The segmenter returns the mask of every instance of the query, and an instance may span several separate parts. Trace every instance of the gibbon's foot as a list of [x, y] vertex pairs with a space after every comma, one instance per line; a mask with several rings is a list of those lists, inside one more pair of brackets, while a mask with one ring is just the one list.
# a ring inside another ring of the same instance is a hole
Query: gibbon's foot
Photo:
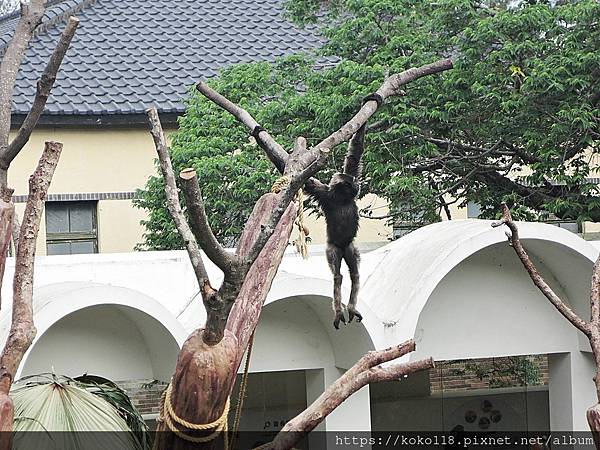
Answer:
[[356, 316], [356, 322], [361, 322], [363, 318], [361, 314], [355, 308], [349, 307], [348, 308], [348, 312], [349, 318], [348, 323], [351, 323]]
[[335, 313], [335, 316], [333, 324], [336, 329], [339, 329], [339, 325], [340, 321], [344, 323], [345, 324], [347, 323], [346, 320], [343, 309]]

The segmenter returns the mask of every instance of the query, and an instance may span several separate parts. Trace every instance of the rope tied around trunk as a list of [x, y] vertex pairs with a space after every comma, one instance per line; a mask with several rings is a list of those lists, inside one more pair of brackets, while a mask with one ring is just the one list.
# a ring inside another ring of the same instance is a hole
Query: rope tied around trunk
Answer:
[[[298, 212], [295, 223], [298, 229], [298, 238], [294, 241], [297, 251], [301, 254], [304, 259], [308, 259], [308, 251], [307, 238], [310, 232], [304, 221], [304, 197], [303, 190], [299, 188], [295, 199], [298, 203]], [[279, 193], [289, 185], [291, 180], [289, 176], [285, 175], [277, 179], [272, 185], [271, 192], [277, 194]]]
[[[192, 443], [205, 443], [213, 441], [222, 433], [224, 434], [224, 450], [229, 449], [228, 434], [228, 415], [230, 408], [230, 397], [228, 397], [223, 412], [219, 418], [207, 424], [198, 424], [187, 421], [176, 414], [171, 403], [172, 386], [170, 382], [162, 396], [159, 418], [177, 437]], [[308, 253], [306, 238], [309, 233], [308, 227], [304, 224], [303, 192], [301, 188], [297, 193], [295, 199], [299, 205], [298, 213], [295, 223], [298, 227], [299, 237], [295, 243], [298, 250], [306, 260]], [[234, 440], [238, 430], [241, 417], [241, 412], [248, 382], [249, 362], [254, 340], [254, 332], [248, 344], [245, 364], [238, 401], [236, 408], [233, 427]], [[277, 179], [272, 185], [271, 192], [277, 194], [290, 185], [291, 178], [285, 175]], [[178, 428], [175, 424], [193, 431], [203, 431], [214, 430], [210, 435], [201, 437], [191, 436]], [[266, 449], [272, 446], [271, 442], [256, 448], [259, 449]]]
[[[228, 450], [228, 415], [230, 407], [230, 398], [228, 397], [223, 412], [219, 418], [214, 421], [207, 424], [196, 424], [185, 420], [178, 416], [173, 409], [171, 401], [172, 391], [172, 385], [170, 382], [163, 394], [162, 399], [159, 420], [163, 421], [171, 431], [178, 437], [189, 442], [196, 443], [205, 443], [215, 440], [222, 432], [224, 435], [224, 448]], [[201, 437], [191, 436], [178, 428], [175, 423], [190, 430], [197, 431], [202, 431], [215, 430], [210, 435]]]

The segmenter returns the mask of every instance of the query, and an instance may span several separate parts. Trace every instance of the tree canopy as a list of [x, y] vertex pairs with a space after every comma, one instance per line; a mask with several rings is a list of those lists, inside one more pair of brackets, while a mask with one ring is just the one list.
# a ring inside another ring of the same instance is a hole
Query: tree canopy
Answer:
[[[477, 202], [486, 216], [494, 215], [503, 200], [512, 205], [514, 215], [530, 219], [549, 217], [600, 221], [597, 175], [600, 131], [600, 5], [596, 0], [506, 2], [383, 0], [288, 0], [287, 12], [296, 23], [317, 27], [326, 42], [316, 55], [293, 56], [271, 63], [254, 63], [230, 67], [209, 84], [246, 109], [288, 149], [293, 136], [301, 135], [316, 139], [324, 137], [345, 122], [360, 107], [361, 99], [380, 84], [386, 75], [452, 55], [456, 68], [435, 77], [424, 78], [408, 86], [406, 96], [391, 100], [380, 109], [369, 124], [362, 193], [371, 192], [389, 201], [390, 212], [381, 219], [425, 223], [437, 220], [449, 202]], [[218, 237], [233, 244], [256, 199], [270, 187], [276, 172], [239, 124], [197, 93], [191, 92], [187, 110], [172, 141], [172, 156], [176, 171], [190, 165], [198, 171], [211, 223]], [[150, 211], [143, 248], [162, 249], [182, 246], [166, 211], [161, 181], [151, 177], [135, 204]], [[343, 148], [334, 149], [329, 169], [320, 175], [325, 180], [342, 165]], [[379, 212], [366, 210], [363, 214], [377, 218]]]

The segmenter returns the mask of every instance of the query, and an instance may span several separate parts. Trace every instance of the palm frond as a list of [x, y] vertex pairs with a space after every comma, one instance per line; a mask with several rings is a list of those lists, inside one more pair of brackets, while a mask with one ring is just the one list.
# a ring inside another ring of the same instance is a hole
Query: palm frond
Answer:
[[146, 426], [141, 416], [132, 404], [126, 393], [111, 381], [100, 377], [84, 376], [79, 380], [52, 374], [41, 374], [22, 379], [14, 385], [11, 395], [15, 409], [15, 432], [14, 449], [48, 448], [67, 449], [112, 449], [147, 450], [150, 444]]

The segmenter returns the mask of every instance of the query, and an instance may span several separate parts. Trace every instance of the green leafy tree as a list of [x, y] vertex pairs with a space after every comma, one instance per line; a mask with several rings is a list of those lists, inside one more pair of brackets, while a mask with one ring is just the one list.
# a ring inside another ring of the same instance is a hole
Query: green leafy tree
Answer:
[[[315, 24], [327, 40], [316, 60], [297, 56], [273, 64], [263, 63], [238, 66], [225, 71], [214, 83], [217, 89], [241, 104], [288, 146], [290, 135], [325, 136], [349, 118], [358, 107], [363, 96], [371, 92], [387, 75], [446, 56], [454, 57], [455, 69], [411, 84], [406, 96], [388, 102], [372, 120], [368, 135], [363, 193], [371, 192], [389, 201], [390, 212], [383, 220], [425, 223], [437, 220], [452, 201], [464, 206], [469, 200], [481, 204], [484, 215], [493, 215], [502, 201], [510, 203], [517, 214], [529, 219], [557, 218], [600, 221], [599, 186], [590, 179], [597, 175], [600, 128], [600, 4], [594, 0], [565, 1], [491, 2], [452, 0], [425, 2], [410, 0], [296, 0], [287, 2], [288, 15], [300, 24]], [[200, 172], [213, 223], [221, 238], [235, 239], [250, 207], [275, 176], [271, 168], [248, 143], [247, 134], [225, 114], [192, 93], [187, 113], [173, 142], [173, 155], [177, 166], [192, 165]], [[150, 210], [145, 244], [150, 248], [172, 248], [175, 240], [156, 180], [150, 180], [137, 204]], [[341, 165], [342, 152], [337, 148], [331, 161], [331, 171]], [[365, 210], [362, 215], [377, 217], [376, 212]], [[222, 188], [223, 177], [228, 180], [227, 189]]]

